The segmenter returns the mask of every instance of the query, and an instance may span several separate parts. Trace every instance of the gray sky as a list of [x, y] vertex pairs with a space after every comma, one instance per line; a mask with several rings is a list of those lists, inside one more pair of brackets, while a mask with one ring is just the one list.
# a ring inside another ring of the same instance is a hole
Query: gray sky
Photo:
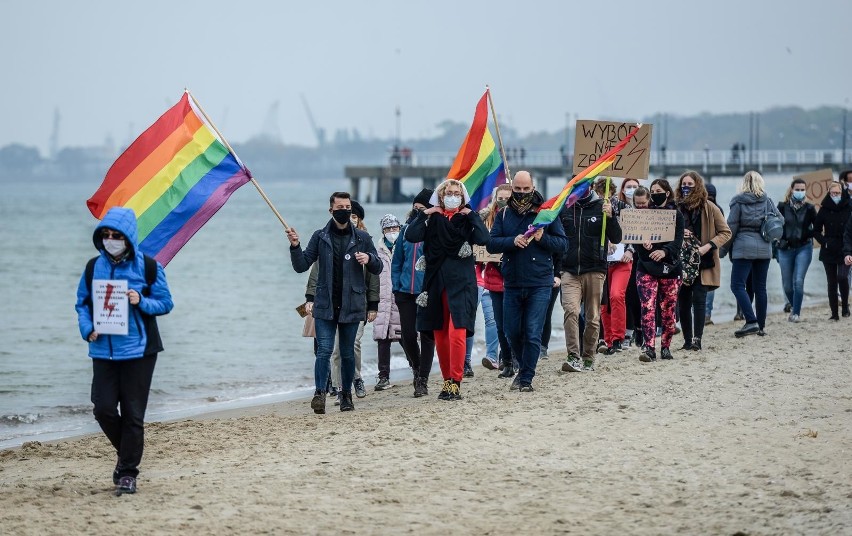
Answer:
[[201, 1], [145, 0], [140, 2], [0, 0], [5, 25], [0, 37], [4, 68], [0, 93], [0, 147], [15, 141], [47, 149], [55, 107], [61, 110], [60, 146], [97, 145], [110, 135], [120, 144], [140, 133], [179, 98], [187, 85], [230, 141], [241, 142], [261, 132], [273, 101], [280, 101], [278, 124], [285, 143], [315, 143], [299, 94], [304, 93], [319, 124], [327, 130], [357, 127], [364, 136], [394, 136], [396, 107], [402, 107], [402, 137], [432, 135], [441, 119], [470, 122], [476, 101], [489, 83], [501, 122], [523, 133], [564, 128], [567, 112], [585, 118], [611, 117], [627, 120], [660, 111], [681, 114], [757, 111], [778, 105], [852, 105], [852, 3], [847, 0], [714, 0], [700, 3], [662, 0], [605, 2], [417, 0], [399, 1]]

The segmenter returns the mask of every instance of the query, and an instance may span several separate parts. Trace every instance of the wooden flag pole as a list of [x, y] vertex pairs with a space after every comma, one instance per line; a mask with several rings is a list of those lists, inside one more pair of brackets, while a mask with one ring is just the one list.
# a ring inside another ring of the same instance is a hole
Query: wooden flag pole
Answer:
[[502, 138], [493, 102], [493, 99], [490, 91], [490, 87], [486, 84], [486, 91], [488, 95], [488, 99], [496, 131], [501, 154], [506, 172], [506, 182], [510, 182], [512, 178], [504, 146], [503, 145]]
[[[239, 160], [233, 149], [215, 125], [191, 92], [187, 89], [184, 90], [190, 97], [195, 105], [202, 114], [207, 122], [213, 129], [219, 138], [224, 144], [232, 156], [239, 162]], [[249, 174], [250, 181], [251, 181], [269, 207], [285, 228], [285, 231], [290, 228], [280, 213], [274, 206], [257, 181]]]

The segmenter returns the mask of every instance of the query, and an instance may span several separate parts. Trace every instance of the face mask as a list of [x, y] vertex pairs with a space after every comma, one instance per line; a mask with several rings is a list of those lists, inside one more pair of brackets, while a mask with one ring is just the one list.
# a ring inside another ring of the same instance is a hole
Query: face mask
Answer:
[[842, 196], [830, 196], [833, 202], [834, 200], [835, 204], [839, 204], [842, 199]]
[[667, 197], [667, 193], [653, 193], [650, 195], [651, 203], [655, 206], [662, 206], [666, 201]]
[[443, 201], [445, 208], [452, 210], [457, 208], [461, 205], [462, 199], [460, 196], [450, 195], [444, 197]]
[[390, 232], [385, 234], [385, 238], [391, 243], [395, 243], [399, 235], [399, 232]]
[[516, 192], [512, 191], [512, 196], [515, 201], [519, 203], [523, 203], [527, 202], [531, 200], [534, 192]]
[[339, 224], [344, 224], [349, 222], [352, 213], [351, 209], [337, 209], [332, 212], [333, 219]]
[[793, 191], [792, 194], [792, 198], [798, 201], [803, 201], [806, 197], [806, 192], [804, 191]]
[[126, 250], [126, 245], [125, 240], [113, 239], [103, 239], [104, 248], [108, 253], [114, 257], [117, 257], [123, 254]]
[[507, 200], [505, 199], [498, 199], [496, 202], [496, 206], [500, 209], [501, 209], [507, 206]]
[[637, 188], [633, 187], [629, 188], [625, 188], [623, 191], [624, 195], [628, 198], [632, 198]]
[[681, 188], [681, 192], [683, 197], [687, 197], [690, 193], [692, 191], [692, 187], [686, 186], [682, 186]]
[[851, 193], [852, 191], [852, 182], [848, 183], [847, 184], [847, 191], [848, 189]]

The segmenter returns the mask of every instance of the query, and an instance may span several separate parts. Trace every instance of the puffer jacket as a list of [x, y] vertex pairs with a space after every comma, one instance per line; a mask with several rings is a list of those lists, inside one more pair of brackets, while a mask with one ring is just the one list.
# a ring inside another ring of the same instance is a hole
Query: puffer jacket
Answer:
[[845, 227], [852, 211], [852, 206], [849, 196], [842, 196], [840, 203], [834, 203], [827, 194], [821, 202], [821, 207], [814, 221], [814, 237], [821, 245], [819, 256], [820, 261], [831, 264], [843, 264], [844, 260], [843, 249], [843, 242]]
[[[398, 238], [393, 250], [393, 255], [391, 268], [392, 292], [402, 292], [417, 295], [421, 292], [425, 272], [416, 270], [416, 263], [423, 255], [423, 242], [414, 243]], [[399, 238], [404, 237], [408, 225], [404, 225], [400, 231]]]
[[482, 287], [491, 292], [504, 292], [504, 284], [501, 269], [501, 263], [491, 262], [482, 263], [477, 267], [480, 272], [483, 284]]
[[743, 259], [756, 260], [772, 258], [772, 245], [762, 238], [760, 230], [764, 219], [767, 213], [771, 212], [781, 217], [775, 204], [767, 194], [759, 197], [749, 192], [743, 192], [735, 196], [730, 202], [730, 211], [727, 218], [727, 222], [731, 232], [731, 239], [723, 248], [722, 252], [730, 252], [731, 259]]
[[[391, 285], [391, 269], [392, 253], [385, 244], [381, 237], [377, 252], [383, 264], [383, 270], [379, 277], [380, 283], [380, 297], [377, 316], [373, 324], [373, 340], [399, 340], [401, 336], [401, 325], [398, 308], [395, 302]], [[401, 245], [406, 240], [397, 240], [397, 244]]]
[[[93, 236], [93, 244], [100, 254], [94, 265], [93, 280], [127, 280], [128, 290], [136, 290], [140, 295], [140, 302], [136, 305], [129, 305], [128, 335], [99, 335], [96, 341], [89, 343], [89, 357], [99, 359], [122, 360], [144, 357], [147, 341], [142, 315], [160, 316], [169, 313], [174, 306], [163, 267], [157, 262], [157, 279], [147, 292], [143, 293], [143, 289], [148, 286], [145, 280], [145, 265], [143, 256], [138, 249], [137, 221], [133, 210], [121, 207], [114, 207], [108, 211], [101, 222], [96, 226]], [[76, 307], [80, 334], [85, 341], [94, 330], [93, 317], [89, 287], [84, 270], [78, 285]], [[121, 232], [127, 239], [129, 246], [128, 253], [117, 263], [104, 249], [100, 232], [104, 227]]]

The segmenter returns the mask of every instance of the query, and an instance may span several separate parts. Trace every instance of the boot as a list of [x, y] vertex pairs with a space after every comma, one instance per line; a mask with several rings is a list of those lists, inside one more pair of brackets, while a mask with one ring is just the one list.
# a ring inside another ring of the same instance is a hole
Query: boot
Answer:
[[413, 396], [416, 398], [423, 396], [421, 385], [420, 377], [419, 375], [415, 375], [413, 382], [414, 388], [414, 392]]
[[312, 410], [317, 414], [325, 414], [325, 404], [326, 394], [324, 391], [316, 390], [310, 404]]
[[507, 361], [504, 365], [502, 372], [497, 377], [504, 378], [510, 378], [515, 375], [515, 371], [512, 363]]
[[428, 377], [426, 376], [419, 377], [420, 392], [420, 396], [428, 396]]
[[352, 398], [352, 392], [341, 391], [341, 396], [340, 411], [354, 411], [354, 404]]

